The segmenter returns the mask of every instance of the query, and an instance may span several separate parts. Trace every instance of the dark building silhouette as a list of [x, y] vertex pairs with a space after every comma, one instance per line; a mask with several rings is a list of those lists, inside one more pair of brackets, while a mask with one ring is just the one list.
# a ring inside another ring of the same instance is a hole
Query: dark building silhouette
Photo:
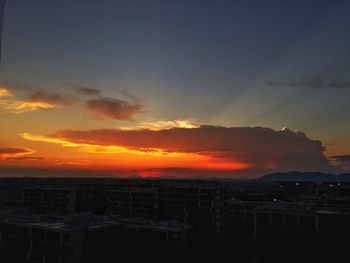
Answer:
[[159, 183], [147, 184], [139, 183], [138, 185], [133, 182], [124, 182], [113, 184], [83, 184], [77, 192], [77, 212], [90, 212], [98, 214], [105, 214], [118, 215], [123, 217], [128, 216], [141, 216], [158, 220], [174, 219], [199, 226], [213, 227], [220, 231], [224, 226], [225, 190], [217, 185], [188, 183]]
[[228, 204], [231, 216], [231, 223], [242, 227], [242, 232], [238, 231], [241, 235], [253, 232], [254, 236], [256, 258], [256, 262], [338, 262], [347, 257], [346, 246], [343, 241], [350, 233], [350, 227], [348, 223], [350, 219], [350, 206], [344, 206], [332, 205], [327, 202], [321, 202], [317, 196], [313, 197], [301, 197], [285, 203], [277, 200], [270, 202], [230, 200]]
[[103, 216], [96, 216], [89, 214], [79, 214], [67, 216], [33, 214], [27, 209], [12, 209], [0, 210], [0, 262], [6, 262], [61, 263], [90, 262], [115, 262], [121, 258], [139, 260], [145, 257], [147, 252], [154, 250], [154, 255], [150, 254], [155, 262], [164, 262], [172, 251], [180, 250], [186, 243], [186, 236], [191, 226], [175, 221], [165, 221], [155, 222], [138, 218], [127, 218], [123, 219]]
[[[350, 234], [350, 204], [349, 184], [345, 182], [289, 182], [278, 181], [270, 182], [248, 181], [244, 182], [185, 180], [134, 180], [85, 178], [8, 178], [0, 180], [0, 196], [9, 200], [0, 203], [0, 263], [19, 262], [116, 262], [121, 260], [131, 262], [248, 262], [315, 262], [319, 263], [340, 262], [347, 258], [347, 243], [343, 242]], [[21, 208], [4, 207], [9, 204], [18, 204], [22, 199]], [[17, 248], [17, 253], [10, 252]]]
[[23, 191], [23, 206], [29, 208], [38, 213], [54, 213], [71, 214], [76, 211], [76, 193], [75, 189], [63, 188], [40, 188], [25, 188]]

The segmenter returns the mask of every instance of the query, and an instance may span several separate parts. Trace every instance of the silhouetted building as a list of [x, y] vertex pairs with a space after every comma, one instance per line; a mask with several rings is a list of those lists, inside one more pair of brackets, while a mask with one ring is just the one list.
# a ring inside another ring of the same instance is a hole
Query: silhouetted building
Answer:
[[0, 249], [1, 262], [25, 262], [46, 263], [51, 262], [64, 263], [79, 262], [82, 255], [82, 248], [85, 237], [86, 227], [79, 226], [71, 224], [67, 224], [60, 218], [49, 218], [27, 212], [20, 211], [2, 210], [0, 218], [0, 232], [1, 236]]
[[122, 259], [142, 260], [147, 254], [153, 258], [155, 263], [168, 261], [171, 252], [182, 249], [186, 243], [187, 233], [191, 226], [173, 220], [156, 222], [139, 218], [115, 218], [103, 216], [95, 216], [88, 214], [81, 214], [66, 216], [32, 214], [31, 210], [10, 208], [0, 210], [0, 262], [22, 263], [26, 262], [37, 263], [60, 263], [115, 262]]
[[[247, 235], [253, 233], [256, 247], [256, 262], [338, 262], [347, 256], [346, 247], [342, 240], [350, 235], [350, 227], [348, 223], [350, 219], [350, 207], [325, 207], [323, 202], [320, 202], [318, 198], [305, 198], [301, 197], [293, 202], [282, 202], [278, 201], [268, 202], [258, 202], [234, 200], [228, 201], [231, 217], [230, 224], [239, 226], [236, 234]], [[242, 232], [238, 231], [242, 228]]]
[[23, 191], [23, 207], [27, 207], [31, 209], [37, 213], [53, 213], [70, 214], [76, 212], [76, 192], [74, 189], [62, 188], [25, 188]]
[[[33, 260], [27, 262], [39, 262], [44, 258], [53, 262], [58, 258], [62, 262], [67, 259], [76, 262], [114, 262], [121, 259], [126, 259], [130, 262], [144, 261], [151, 262], [270, 262], [315, 262], [319, 263], [338, 262], [347, 255], [347, 243], [341, 241], [350, 235], [350, 197], [348, 183], [317, 182], [252, 182], [226, 183], [192, 180], [158, 180], [86, 179], [52, 179], [56, 187], [46, 188], [42, 186], [48, 183], [48, 179], [38, 179], [40, 187], [27, 187], [36, 184], [35, 180], [25, 180], [21, 183], [10, 180], [14, 185], [25, 185], [22, 203], [36, 213], [34, 219], [23, 215], [6, 216], [7, 220], [2, 220], [3, 224], [12, 226], [14, 221], [18, 227], [29, 226], [35, 230], [29, 230], [40, 233], [45, 228], [45, 234], [36, 234], [29, 240], [36, 240], [39, 235], [46, 237], [35, 242], [34, 250], [26, 253], [33, 256]], [[8, 230], [1, 234], [4, 238], [0, 248], [7, 251], [16, 243], [18, 233], [26, 232], [17, 229], [8, 235]], [[56, 247], [64, 247], [58, 256], [50, 250], [54, 246], [50, 240], [55, 240]], [[17, 218], [26, 218], [29, 222], [23, 223]], [[51, 234], [55, 227], [60, 234]], [[70, 243], [61, 243], [69, 238]], [[63, 238], [67, 233], [70, 237]]]
[[154, 184], [144, 183], [132, 183], [128, 184], [124, 182], [120, 184], [83, 184], [78, 191], [77, 196], [77, 212], [90, 212], [100, 214], [118, 215], [123, 217], [128, 216], [140, 216], [156, 220], [163, 220], [174, 219], [197, 226], [213, 227], [219, 230], [224, 227], [225, 219], [225, 190], [214, 185], [204, 184], [190, 184], [162, 183]]
[[225, 191], [212, 185], [173, 184], [168, 184], [159, 188], [158, 197], [158, 213], [160, 218], [170, 218], [179, 220], [183, 222], [188, 222], [199, 226], [212, 227], [220, 230], [224, 227], [225, 221]]

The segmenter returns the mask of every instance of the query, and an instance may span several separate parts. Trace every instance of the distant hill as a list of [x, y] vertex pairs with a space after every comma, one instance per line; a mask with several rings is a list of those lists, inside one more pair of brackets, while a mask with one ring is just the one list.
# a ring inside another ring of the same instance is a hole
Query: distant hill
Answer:
[[259, 181], [273, 182], [276, 181], [315, 181], [320, 182], [324, 181], [343, 182], [350, 182], [350, 174], [332, 174], [317, 172], [303, 172], [291, 171], [293, 172], [278, 173], [274, 173], [268, 174], [256, 180]]

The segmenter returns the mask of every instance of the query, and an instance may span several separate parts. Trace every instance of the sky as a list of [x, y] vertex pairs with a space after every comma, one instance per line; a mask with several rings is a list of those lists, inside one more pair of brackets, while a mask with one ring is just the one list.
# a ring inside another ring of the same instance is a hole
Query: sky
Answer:
[[0, 73], [0, 170], [10, 174], [12, 169], [72, 169], [106, 171], [144, 176], [175, 175], [183, 176], [202, 175], [241, 178], [257, 177], [269, 172], [297, 170], [341, 173], [350, 171], [350, 1], [215, 1], [175, 0], [159, 1], [65, 0], [55, 1], [33, 0], [11, 0], [6, 3], [4, 14]]

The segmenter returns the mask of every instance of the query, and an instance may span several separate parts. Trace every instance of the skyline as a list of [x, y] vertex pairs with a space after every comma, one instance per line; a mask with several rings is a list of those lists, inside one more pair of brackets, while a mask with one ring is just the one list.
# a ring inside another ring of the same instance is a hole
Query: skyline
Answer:
[[0, 116], [1, 120], [0, 149], [0, 169], [19, 168], [118, 170], [140, 171], [141, 176], [157, 176], [158, 172], [142, 173], [146, 170], [176, 168], [222, 174], [226, 177], [256, 177], [268, 172], [297, 170], [341, 173], [350, 171], [350, 101], [350, 3], [346, 1], [320, 1], [282, 3], [275, 1], [252, 3], [221, 1], [219, 5], [209, 1], [151, 1], [146, 3], [141, 1], [73, 1], [64, 0], [54, 4], [39, 0], [30, 2], [7, 1], [4, 16], [0, 73]]

